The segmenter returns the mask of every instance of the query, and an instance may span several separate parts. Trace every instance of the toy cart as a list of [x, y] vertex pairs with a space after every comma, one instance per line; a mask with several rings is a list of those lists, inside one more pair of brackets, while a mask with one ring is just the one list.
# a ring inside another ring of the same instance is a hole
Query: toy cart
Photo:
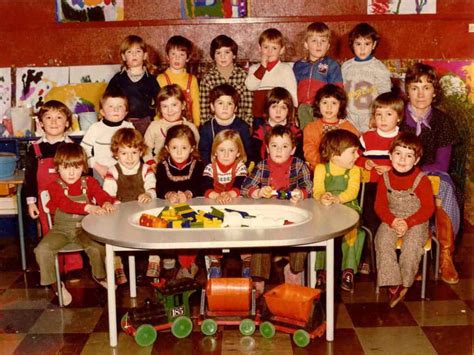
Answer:
[[310, 340], [323, 335], [326, 327], [324, 310], [320, 302], [320, 290], [297, 285], [281, 284], [264, 294], [264, 306], [261, 318], [262, 322], [259, 327], [261, 335], [266, 338], [270, 338], [274, 336], [276, 330], [293, 335], [293, 339], [296, 345], [300, 347], [305, 347], [309, 344]]
[[192, 294], [201, 287], [196, 281], [189, 279], [181, 279], [162, 285], [155, 287], [158, 302], [154, 302], [149, 299], [145, 300], [145, 304], [141, 307], [131, 310], [124, 315], [121, 320], [121, 326], [125, 333], [134, 336], [136, 343], [142, 347], [146, 347], [153, 344], [157, 337], [157, 331], [171, 329], [172, 334], [178, 338], [185, 338], [190, 334], [193, 328], [193, 324], [190, 318], [190, 312], [189, 299]]
[[206, 289], [201, 291], [200, 317], [198, 323], [201, 327], [202, 333], [206, 335], [214, 335], [217, 331], [219, 325], [238, 325], [240, 332], [244, 335], [251, 335], [255, 332], [256, 326], [259, 322], [258, 315], [256, 312], [256, 291], [252, 287], [252, 281], [248, 278], [217, 278], [208, 280]]

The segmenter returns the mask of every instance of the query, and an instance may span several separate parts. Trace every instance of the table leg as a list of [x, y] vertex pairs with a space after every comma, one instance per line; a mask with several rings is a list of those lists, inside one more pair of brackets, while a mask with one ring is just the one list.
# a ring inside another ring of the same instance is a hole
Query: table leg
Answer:
[[137, 293], [136, 292], [136, 272], [135, 255], [130, 255], [128, 256], [129, 266], [129, 273], [130, 293], [130, 297], [132, 298], [136, 298]]
[[327, 341], [334, 341], [334, 239], [330, 239], [326, 241], [326, 300], [326, 320], [327, 324], [326, 333], [326, 337]]
[[17, 199], [17, 209], [18, 225], [20, 244], [21, 260], [22, 266], [22, 270], [25, 271], [27, 267], [26, 264], [25, 242], [24, 239], [23, 217], [22, 208], [21, 194], [22, 186], [22, 185], [18, 183], [17, 187], [17, 191], [16, 195]]
[[106, 244], [106, 262], [107, 284], [108, 308], [109, 335], [110, 345], [112, 347], [116, 347], [118, 342], [117, 337], [116, 312], [116, 298], [115, 291], [114, 268], [114, 251], [112, 245]]

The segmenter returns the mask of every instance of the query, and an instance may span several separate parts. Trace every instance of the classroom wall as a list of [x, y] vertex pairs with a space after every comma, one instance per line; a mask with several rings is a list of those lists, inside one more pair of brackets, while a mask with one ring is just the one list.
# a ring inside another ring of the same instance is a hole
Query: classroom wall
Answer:
[[340, 60], [350, 57], [351, 53], [347, 47], [347, 34], [357, 22], [370, 22], [380, 32], [382, 39], [376, 54], [380, 59], [474, 59], [474, 33], [468, 33], [468, 23], [474, 21], [474, 8], [472, 0], [437, 0], [437, 15], [366, 15], [367, 0], [300, 0], [284, 1], [250, 0], [250, 17], [242, 19], [180, 19], [179, 0], [162, 1], [125, 0], [125, 22], [57, 23], [55, 19], [55, 0], [18, 0], [12, 1], [0, 0], [0, 20], [0, 67], [15, 66], [59, 66], [119, 63], [119, 43], [127, 34], [137, 34], [143, 37], [152, 49], [151, 57], [153, 62], [164, 61], [163, 47], [170, 35], [179, 34], [189, 37], [197, 46], [192, 60], [209, 60], [208, 51], [210, 41], [217, 35], [223, 33], [232, 36], [239, 45], [239, 59], [258, 60], [257, 39], [260, 32], [269, 27], [275, 27], [281, 30], [287, 38], [289, 44], [284, 59], [294, 60], [302, 56], [301, 38], [307, 25], [314, 21], [325, 21], [333, 31], [333, 39], [330, 54]]

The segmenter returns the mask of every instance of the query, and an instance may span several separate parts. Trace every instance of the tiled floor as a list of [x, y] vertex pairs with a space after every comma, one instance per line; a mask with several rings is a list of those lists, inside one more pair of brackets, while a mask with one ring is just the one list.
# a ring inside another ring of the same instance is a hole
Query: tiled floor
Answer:
[[[119, 354], [238, 354], [314, 354], [318, 353], [339, 354], [473, 354], [472, 340], [474, 331], [473, 315], [474, 303], [473, 261], [474, 243], [474, 227], [466, 227], [455, 258], [461, 278], [460, 284], [451, 286], [439, 281], [429, 281], [426, 301], [420, 301], [420, 283], [416, 283], [409, 292], [404, 302], [393, 309], [388, 308], [386, 293], [375, 294], [373, 282], [367, 277], [359, 277], [354, 294], [337, 292], [335, 341], [329, 344], [323, 339], [314, 339], [307, 348], [299, 349], [293, 343], [289, 335], [278, 333], [271, 341], [258, 335], [243, 337], [235, 327], [227, 326], [212, 337], [201, 335], [196, 327], [190, 337], [178, 340], [169, 333], [159, 333], [157, 342], [150, 348], [140, 348], [129, 335], [120, 332], [118, 350]], [[32, 270], [25, 273], [20, 271], [16, 238], [2, 238], [0, 242], [0, 319], [0, 354], [53, 354], [57, 353], [74, 354], [117, 354], [108, 345], [106, 298], [106, 291], [96, 286], [84, 272], [84, 281], [68, 286], [73, 296], [73, 302], [68, 308], [58, 308], [57, 298], [52, 291], [39, 285], [39, 275], [34, 266], [34, 259], [30, 251], [28, 258]], [[130, 300], [127, 288], [120, 287], [117, 293], [118, 320], [129, 309], [153, 294], [150, 287], [139, 287], [137, 300]]]

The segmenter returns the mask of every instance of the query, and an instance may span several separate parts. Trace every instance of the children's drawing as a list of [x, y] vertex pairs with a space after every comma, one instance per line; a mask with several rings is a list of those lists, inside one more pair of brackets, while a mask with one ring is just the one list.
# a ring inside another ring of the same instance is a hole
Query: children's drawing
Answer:
[[124, 11], [123, 0], [56, 0], [56, 17], [58, 22], [77, 22], [100, 21], [120, 21], [124, 19]]
[[70, 66], [69, 82], [70, 84], [93, 83], [103, 82], [108, 83], [113, 76], [120, 70], [120, 65], [107, 65], [85, 66]]
[[181, 4], [181, 14], [182, 18], [209, 17], [219, 17], [223, 18], [240, 17], [247, 17], [247, 0], [180, 0]]
[[67, 84], [69, 77], [69, 67], [28, 67], [24, 68], [18, 68], [16, 71], [16, 106], [32, 106], [36, 112], [44, 102], [44, 98], [49, 91], [54, 87]]
[[368, 6], [368, 14], [436, 14], [436, 4], [437, 0], [368, 0], [367, 4]]
[[11, 106], [11, 68], [0, 68], [0, 120], [4, 116]]

